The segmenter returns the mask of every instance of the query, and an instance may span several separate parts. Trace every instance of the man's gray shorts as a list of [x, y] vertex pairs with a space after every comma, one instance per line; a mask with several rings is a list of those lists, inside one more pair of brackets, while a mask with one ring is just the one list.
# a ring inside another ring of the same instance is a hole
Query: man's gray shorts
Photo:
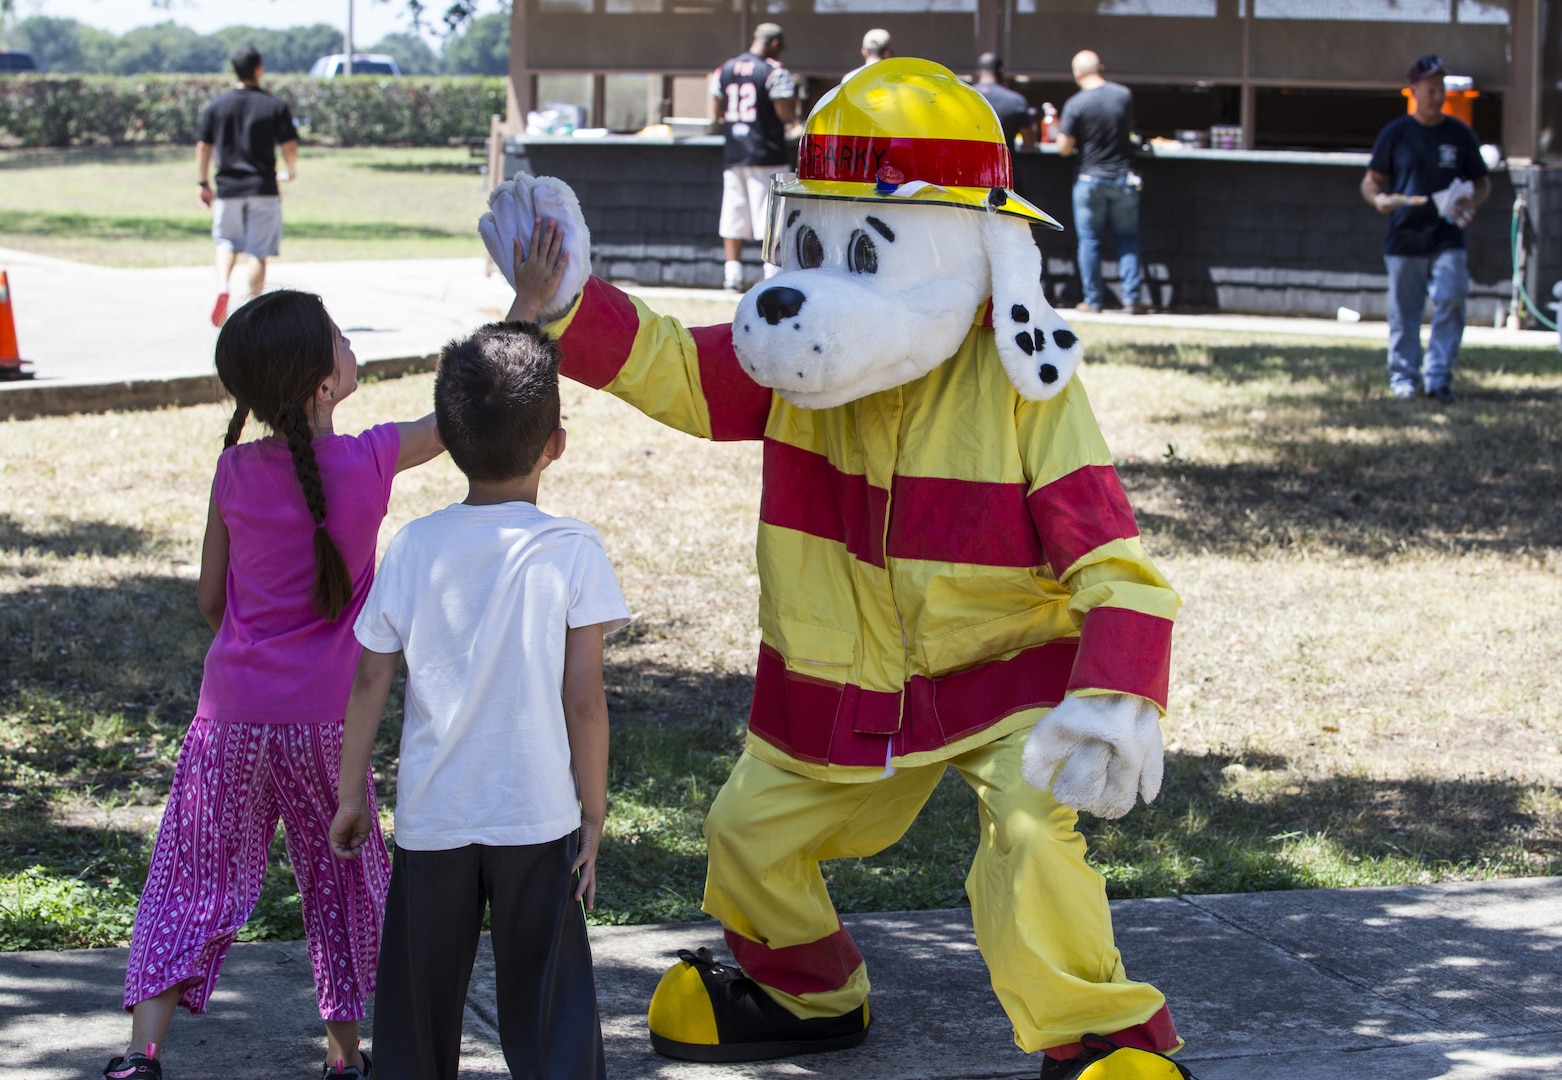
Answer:
[[212, 236], [218, 247], [258, 258], [278, 256], [283, 226], [280, 195], [261, 195], [214, 199]]

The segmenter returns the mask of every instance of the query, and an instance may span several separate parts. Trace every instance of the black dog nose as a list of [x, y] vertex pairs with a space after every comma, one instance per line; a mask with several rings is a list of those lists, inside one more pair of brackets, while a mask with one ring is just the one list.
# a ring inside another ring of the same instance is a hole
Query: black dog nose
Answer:
[[781, 320], [795, 317], [805, 302], [806, 297], [801, 291], [788, 287], [774, 287], [765, 289], [757, 298], [756, 307], [759, 314], [771, 325], [777, 325]]

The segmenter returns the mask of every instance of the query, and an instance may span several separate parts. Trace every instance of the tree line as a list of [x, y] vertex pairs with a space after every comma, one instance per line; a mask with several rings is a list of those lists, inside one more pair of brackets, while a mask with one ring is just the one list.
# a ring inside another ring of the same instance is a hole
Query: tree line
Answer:
[[[172, 21], [136, 28], [120, 36], [72, 19], [38, 15], [19, 20], [7, 36], [6, 47], [30, 52], [41, 71], [53, 73], [133, 75], [164, 73], [227, 73], [229, 54], [241, 44], [250, 43], [262, 53], [267, 73], [305, 73], [317, 58], [342, 52], [343, 31], [326, 23], [277, 30], [233, 25], [206, 35]], [[355, 44], [357, 51], [392, 55], [405, 75], [505, 75], [508, 69], [509, 14], [498, 12], [472, 19], [449, 37], [438, 52], [416, 33], [391, 33], [372, 45]]]

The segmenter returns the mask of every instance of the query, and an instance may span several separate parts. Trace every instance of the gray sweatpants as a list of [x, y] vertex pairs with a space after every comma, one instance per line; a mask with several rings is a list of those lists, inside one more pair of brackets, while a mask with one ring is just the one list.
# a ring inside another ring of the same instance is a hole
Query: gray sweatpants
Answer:
[[395, 850], [380, 954], [374, 1016], [373, 1058], [375, 1080], [457, 1080], [463, 1013], [485, 907], [489, 907], [496, 966], [497, 1017], [501, 1044], [511, 1075], [518, 1080], [601, 1080], [606, 1073], [591, 955], [581, 903], [572, 898], [578, 837], [573, 833], [554, 842], [525, 846], [472, 846], [440, 851]]

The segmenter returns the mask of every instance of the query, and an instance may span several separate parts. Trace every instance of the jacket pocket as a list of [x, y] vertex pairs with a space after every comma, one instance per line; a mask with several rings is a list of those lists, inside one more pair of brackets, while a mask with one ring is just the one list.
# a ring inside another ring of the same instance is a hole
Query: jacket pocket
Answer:
[[839, 681], [845, 673], [838, 671], [819, 671], [820, 668], [847, 668], [856, 660], [857, 640], [855, 635], [832, 627], [762, 614], [760, 620], [762, 634], [766, 642], [786, 659], [788, 668], [806, 674], [812, 669], [821, 677]]
[[1023, 610], [921, 640], [919, 646], [929, 674], [936, 676], [959, 670], [1025, 647], [1043, 643], [1057, 636], [1044, 605], [1036, 604]]

